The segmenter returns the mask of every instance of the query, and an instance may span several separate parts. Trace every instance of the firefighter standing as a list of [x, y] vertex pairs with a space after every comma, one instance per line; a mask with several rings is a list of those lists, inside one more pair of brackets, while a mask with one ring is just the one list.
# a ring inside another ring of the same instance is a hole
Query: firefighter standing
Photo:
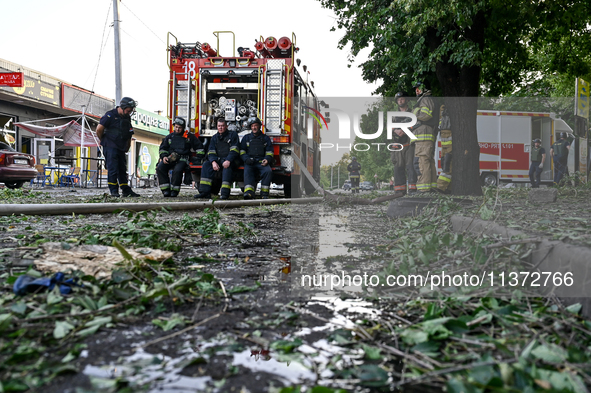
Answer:
[[441, 133], [440, 137], [441, 139], [441, 164], [442, 170], [437, 180], [437, 190], [444, 193], [448, 193], [451, 186], [452, 174], [452, 140], [451, 123], [450, 118], [444, 105], [441, 105], [440, 110], [440, 114], [439, 129]]
[[434, 128], [436, 119], [433, 117], [434, 103], [427, 85], [423, 82], [417, 82], [414, 87], [418, 99], [417, 104], [413, 111], [417, 118], [417, 123], [413, 128], [413, 132], [417, 138], [415, 145], [415, 151], [414, 166], [418, 176], [417, 189], [420, 192], [428, 192], [437, 187], [436, 179], [437, 175], [434, 158], [434, 141], [435, 143]]
[[[159, 149], [159, 153], [161, 160], [156, 169], [159, 185], [164, 197], [177, 197], [180, 191], [183, 175], [188, 165], [191, 149], [195, 150], [196, 154], [202, 157], [204, 153], [203, 143], [193, 134], [185, 130], [186, 122], [183, 118], [177, 117], [174, 122], [174, 132], [166, 136], [163, 140]], [[172, 182], [169, 177], [169, 172], [172, 168]]]
[[565, 132], [560, 132], [560, 139], [553, 144], [550, 150], [550, 154], [553, 160], [554, 164], [554, 185], [557, 186], [559, 185], [564, 175], [568, 175], [568, 156], [570, 148], [570, 143], [566, 140], [566, 136], [567, 136]]
[[[415, 144], [403, 130], [399, 129], [394, 129], [393, 142], [400, 145], [395, 145], [396, 149], [391, 152], [391, 159], [394, 166], [394, 191], [406, 194], [407, 190], [407, 179], [408, 181], [408, 189], [409, 193], [415, 193], [417, 189], [416, 182], [416, 175], [413, 163], [415, 155]], [[399, 111], [407, 112], [411, 112], [408, 103], [408, 94], [404, 92], [398, 92], [395, 96]], [[395, 117], [393, 121], [399, 123], [404, 122], [410, 122], [410, 118], [399, 117]]]
[[202, 167], [201, 176], [201, 180], [199, 188], [200, 193], [194, 196], [197, 199], [209, 199], [211, 196], [212, 180], [215, 173], [222, 172], [222, 185], [220, 195], [220, 199], [224, 200], [229, 198], [233, 176], [233, 170], [236, 165], [234, 161], [239, 155], [238, 149], [239, 141], [238, 134], [234, 131], [229, 131], [225, 118], [219, 118], [217, 121], [217, 127], [218, 133], [214, 135], [211, 139], [207, 155], [207, 158]]
[[245, 185], [244, 200], [254, 199], [256, 187], [256, 183], [257, 175], [261, 177], [261, 199], [268, 199], [272, 175], [271, 166], [274, 162], [272, 142], [269, 137], [261, 132], [262, 122], [256, 117], [250, 125], [252, 132], [243, 137], [241, 143], [240, 156], [244, 163], [244, 177]]
[[107, 180], [111, 196], [115, 197], [119, 197], [119, 187], [121, 187], [123, 197], [139, 197], [140, 195], [134, 192], [128, 184], [127, 163], [126, 152], [130, 150], [132, 134], [134, 134], [131, 122], [131, 115], [134, 111], [137, 105], [136, 101], [129, 97], [123, 97], [120, 102], [120, 105], [114, 109], [109, 111], [101, 118], [100, 123], [96, 128], [96, 132], [102, 146], [108, 172]]
[[541, 145], [541, 139], [538, 138], [533, 141], [534, 142], [534, 146], [531, 151], [531, 163], [529, 171], [529, 175], [530, 181], [532, 188], [539, 188], [541, 175], [546, 156], [545, 149]]
[[359, 188], [360, 172], [361, 166], [357, 161], [356, 157], [352, 157], [352, 162], [348, 165], [347, 170], [349, 171], [349, 175], [351, 182], [351, 189], [352, 193], [359, 193]]

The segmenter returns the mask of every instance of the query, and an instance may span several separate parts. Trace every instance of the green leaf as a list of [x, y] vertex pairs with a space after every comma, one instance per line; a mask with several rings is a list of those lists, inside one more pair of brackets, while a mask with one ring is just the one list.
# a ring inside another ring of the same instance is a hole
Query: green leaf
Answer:
[[11, 306], [12, 313], [13, 312], [17, 314], [24, 314], [27, 308], [27, 306], [25, 302], [23, 301], [19, 301]]
[[530, 352], [536, 358], [542, 360], [548, 363], [563, 363], [567, 358], [567, 352], [562, 348], [556, 345], [552, 344], [545, 345], [540, 345]]
[[7, 313], [5, 314], [0, 314], [0, 332], [1, 332], [10, 326], [12, 319], [12, 315]]
[[53, 333], [54, 338], [59, 339], [65, 337], [73, 328], [74, 330], [74, 326], [64, 321], [56, 321], [55, 326]]
[[61, 362], [63, 363], [67, 363], [71, 361], [76, 359], [78, 356], [73, 351], [69, 351], [67, 355], [63, 358], [62, 358]]
[[76, 336], [85, 337], [93, 334], [97, 332], [100, 327], [100, 325], [96, 325], [79, 331], [75, 334]]
[[567, 307], [566, 306], [566, 310], [574, 314], [579, 314], [580, 310], [581, 310], [582, 306], [580, 303], [576, 303], [576, 304], [571, 305]]
[[183, 319], [182, 315], [177, 314], [173, 314], [168, 320], [156, 319], [152, 320], [152, 323], [157, 326], [162, 327], [163, 331], [167, 331], [171, 330], [177, 326], [184, 326], [185, 322], [184, 317]]
[[407, 328], [400, 333], [400, 336], [405, 343], [409, 345], [415, 345], [424, 342], [428, 341], [429, 335], [424, 331], [411, 328]]
[[373, 387], [378, 387], [386, 385], [389, 377], [387, 372], [383, 369], [376, 365], [372, 365], [367, 364], [360, 366], [356, 372], [357, 375], [360, 380], [360, 384], [364, 386]]
[[448, 393], [474, 393], [476, 392], [475, 388], [470, 385], [466, 385], [460, 380], [456, 378], [451, 378], [453, 379], [448, 380], [446, 384], [447, 390]]
[[271, 343], [270, 348], [277, 351], [281, 351], [286, 353], [290, 353], [296, 348], [302, 345], [302, 340], [298, 338], [297, 338], [292, 341], [286, 340], [279, 340]]
[[364, 358], [370, 360], [378, 360], [382, 359], [381, 350], [380, 348], [377, 348], [369, 346], [364, 344], [363, 346], [364, 354]]
[[92, 320], [86, 323], [84, 326], [88, 327], [95, 326], [102, 326], [112, 322], [112, 318], [111, 316], [107, 316], [105, 317], [96, 317]]
[[59, 288], [60, 287], [56, 285], [52, 291], [48, 292], [47, 297], [47, 304], [52, 305], [50, 304], [55, 304], [60, 302], [64, 299], [63, 298], [60, 293]]

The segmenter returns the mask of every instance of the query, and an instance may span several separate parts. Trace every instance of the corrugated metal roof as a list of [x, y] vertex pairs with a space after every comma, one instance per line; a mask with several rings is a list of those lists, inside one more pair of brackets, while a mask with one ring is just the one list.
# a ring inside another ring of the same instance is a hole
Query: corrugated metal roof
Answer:
[[59, 85], [60, 82], [66, 82], [62, 80], [53, 77], [46, 74], [17, 64], [0, 58], [0, 67], [9, 70], [13, 72], [23, 72], [24, 75], [35, 79], [39, 79], [42, 81], [55, 85]]

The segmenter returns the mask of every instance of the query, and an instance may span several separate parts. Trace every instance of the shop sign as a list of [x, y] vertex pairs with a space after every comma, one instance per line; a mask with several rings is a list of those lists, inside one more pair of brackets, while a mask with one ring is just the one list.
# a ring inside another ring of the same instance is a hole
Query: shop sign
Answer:
[[0, 75], [0, 86], [15, 87], [24, 87], [24, 77], [22, 72], [2, 72]]

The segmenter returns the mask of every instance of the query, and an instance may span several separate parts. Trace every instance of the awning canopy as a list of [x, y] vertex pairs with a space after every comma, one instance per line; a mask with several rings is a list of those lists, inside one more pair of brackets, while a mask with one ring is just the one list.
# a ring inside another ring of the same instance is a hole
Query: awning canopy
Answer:
[[[27, 123], [18, 122], [14, 124], [36, 135], [46, 137], [58, 137], [62, 138], [65, 146], [81, 146], [82, 140], [82, 126], [75, 120], [73, 120], [64, 125], [53, 127], [49, 127], [39, 126]], [[95, 147], [99, 145], [95, 132], [85, 127], [84, 132], [84, 146], [89, 147]]]

